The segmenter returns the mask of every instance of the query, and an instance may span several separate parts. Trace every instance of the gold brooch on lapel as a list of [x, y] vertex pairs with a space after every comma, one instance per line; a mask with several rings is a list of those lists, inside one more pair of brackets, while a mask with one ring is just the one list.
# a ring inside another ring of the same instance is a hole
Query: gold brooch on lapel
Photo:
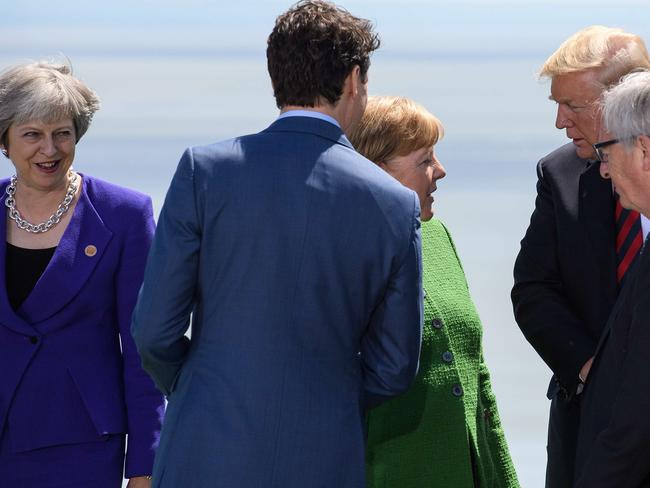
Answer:
[[84, 251], [86, 255], [86, 256], [91, 257], [95, 256], [97, 254], [97, 250], [96, 246], [92, 245], [89, 245], [85, 247]]

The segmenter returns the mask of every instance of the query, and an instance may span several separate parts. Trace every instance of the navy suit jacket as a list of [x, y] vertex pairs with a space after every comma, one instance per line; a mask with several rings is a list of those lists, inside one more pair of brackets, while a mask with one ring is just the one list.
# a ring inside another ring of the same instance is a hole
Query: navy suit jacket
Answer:
[[[599, 164], [578, 158], [572, 143], [563, 146], [541, 160], [538, 165], [537, 197], [533, 214], [514, 267], [515, 284], [512, 291], [512, 298], [516, 320], [523, 333], [552, 371], [559, 384], [572, 396], [575, 392], [581, 367], [593, 354], [617, 295], [614, 206], [611, 182], [600, 177]], [[556, 383], [551, 382], [551, 393]]]
[[576, 488], [650, 487], [650, 350], [650, 250], [647, 242], [634, 267], [626, 276], [626, 282], [611, 315], [598, 347], [596, 356], [585, 386], [581, 417], [576, 466]]
[[538, 164], [537, 196], [533, 213], [514, 267], [515, 283], [511, 293], [516, 321], [526, 338], [553, 372], [547, 395], [552, 401], [549, 422], [547, 479], [546, 486], [557, 488], [571, 485], [574, 477], [575, 446], [579, 421], [579, 402], [573, 401], [578, 384], [578, 374], [582, 366], [592, 355], [617, 296], [614, 205], [611, 182], [600, 177], [599, 164], [579, 158], [570, 142], [547, 155]]
[[[49, 264], [29, 296], [15, 312], [9, 304], [5, 282], [6, 217], [0, 218], [0, 400], [0, 432], [8, 436], [13, 451], [20, 452], [49, 446], [100, 440], [102, 435], [125, 433], [129, 436], [126, 469], [127, 477], [151, 473], [154, 454], [153, 446], [158, 437], [164, 400], [142, 367], [129, 330], [132, 311], [135, 303], [154, 229], [150, 197], [83, 175], [83, 186], [72, 217]], [[7, 179], [0, 181], [0, 204], [4, 208], [5, 190], [8, 183]], [[89, 245], [96, 247], [96, 254], [84, 252]]]
[[[416, 374], [421, 338], [422, 304], [418, 197], [356, 152], [336, 125], [310, 117], [280, 118], [263, 132], [203, 147], [189, 148], [181, 159], [161, 213], [132, 327], [145, 368], [170, 399], [154, 470], [154, 487], [365, 487], [363, 413], [365, 406], [405, 391]], [[184, 336], [192, 314], [191, 340]]]

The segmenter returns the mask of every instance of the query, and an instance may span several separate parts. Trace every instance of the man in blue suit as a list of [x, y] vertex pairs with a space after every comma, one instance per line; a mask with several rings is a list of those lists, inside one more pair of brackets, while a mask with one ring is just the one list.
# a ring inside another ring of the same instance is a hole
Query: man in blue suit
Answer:
[[[322, 0], [298, 3], [279, 18], [268, 40], [267, 59], [280, 117], [263, 132], [185, 151], [172, 182], [160, 218], [132, 326], [133, 334], [145, 367], [169, 401], [153, 474], [153, 487], [365, 488], [363, 410], [407, 389], [416, 373], [421, 339], [422, 303], [418, 198], [354, 150], [345, 135], [356, 125], [366, 106], [368, 59], [380, 43], [370, 23]], [[186, 337], [191, 315], [192, 338]]]

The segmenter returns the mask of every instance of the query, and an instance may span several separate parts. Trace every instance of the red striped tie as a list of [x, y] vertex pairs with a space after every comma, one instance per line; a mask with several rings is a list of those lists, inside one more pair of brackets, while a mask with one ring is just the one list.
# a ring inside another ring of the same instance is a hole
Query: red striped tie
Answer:
[[640, 215], [637, 211], [624, 209], [621, 205], [617, 195], [615, 212], [616, 218], [616, 242], [617, 264], [617, 278], [619, 283], [622, 283], [626, 273], [638, 255], [643, 244], [642, 227], [641, 229]]

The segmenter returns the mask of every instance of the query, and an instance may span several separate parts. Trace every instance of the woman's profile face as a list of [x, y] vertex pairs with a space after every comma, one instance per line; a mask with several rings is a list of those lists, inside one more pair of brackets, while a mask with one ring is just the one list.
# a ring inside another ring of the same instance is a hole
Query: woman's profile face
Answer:
[[435, 155], [433, 147], [424, 147], [402, 156], [393, 156], [385, 162], [379, 162], [380, 166], [405, 186], [416, 192], [419, 198], [421, 211], [421, 221], [429, 221], [433, 216], [433, 206], [434, 199], [432, 194], [437, 188], [436, 182], [446, 175], [445, 169], [437, 159]]
[[66, 188], [68, 184], [67, 175], [74, 159], [76, 139], [75, 127], [71, 118], [51, 123], [46, 123], [39, 120], [32, 120], [18, 125], [12, 123], [7, 132], [7, 147], [8, 155], [15, 167], [19, 183], [40, 191], [50, 191], [60, 188]]

